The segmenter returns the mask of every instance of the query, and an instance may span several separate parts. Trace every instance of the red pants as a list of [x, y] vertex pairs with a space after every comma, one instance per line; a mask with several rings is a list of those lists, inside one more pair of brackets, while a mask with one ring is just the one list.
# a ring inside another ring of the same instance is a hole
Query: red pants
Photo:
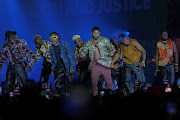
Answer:
[[111, 75], [111, 68], [109, 68], [100, 64], [101, 63], [97, 63], [96, 61], [93, 61], [93, 63], [91, 67], [91, 77], [92, 89], [93, 91], [97, 91], [98, 89], [97, 85], [98, 85], [99, 76], [102, 75], [104, 76], [104, 79], [106, 83], [106, 89], [113, 89], [113, 87]]

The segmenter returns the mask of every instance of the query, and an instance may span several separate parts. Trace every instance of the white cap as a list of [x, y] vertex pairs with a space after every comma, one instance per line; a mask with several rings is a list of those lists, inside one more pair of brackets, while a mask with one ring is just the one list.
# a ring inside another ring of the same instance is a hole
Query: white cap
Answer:
[[73, 41], [79, 38], [81, 38], [80, 35], [74, 35], [72, 38]]

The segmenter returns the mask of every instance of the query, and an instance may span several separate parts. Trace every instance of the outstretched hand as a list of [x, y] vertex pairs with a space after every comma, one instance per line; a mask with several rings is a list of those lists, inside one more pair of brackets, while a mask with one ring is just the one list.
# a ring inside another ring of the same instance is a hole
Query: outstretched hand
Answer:
[[157, 76], [157, 72], [161, 70], [157, 69], [156, 68], [154, 76]]
[[175, 72], [178, 72], [179, 68], [178, 65], [175, 65], [174, 68]]
[[115, 69], [119, 69], [118, 68], [115, 64], [111, 64], [111, 68]]
[[33, 68], [32, 66], [29, 66], [29, 71], [32, 72]]
[[139, 69], [140, 69], [146, 65], [142, 62], [140, 62], [139, 65]]
[[86, 56], [84, 55], [86, 54], [82, 53], [78, 55], [80, 56], [79, 57], [82, 59]]
[[36, 62], [38, 60], [37, 57], [34, 57], [34, 62]]
[[54, 77], [54, 72], [51, 72], [51, 76]]
[[73, 69], [72, 71], [71, 69], [69, 72], [70, 75], [73, 75], [74, 73]]

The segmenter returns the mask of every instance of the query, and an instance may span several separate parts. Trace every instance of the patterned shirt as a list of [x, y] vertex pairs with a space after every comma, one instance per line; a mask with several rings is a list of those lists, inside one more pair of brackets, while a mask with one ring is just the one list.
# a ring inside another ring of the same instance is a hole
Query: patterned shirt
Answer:
[[[61, 52], [60, 56], [65, 66], [66, 71], [65, 71], [67, 76], [68, 74], [69, 76], [69, 71], [72, 70], [74, 70], [75, 61], [74, 60], [74, 56], [75, 56], [69, 44], [70, 43], [68, 43], [64, 41], [59, 41], [60, 51]], [[50, 52], [51, 58], [52, 66], [51, 68], [53, 72], [57, 64], [57, 60], [54, 50], [54, 45], [52, 44], [50, 48]]]
[[[33, 64], [34, 60], [35, 59], [33, 59], [26, 53], [22, 54], [24, 55], [24, 61], [27, 62], [28, 62], [28, 66], [31, 66]], [[29, 48], [27, 42], [24, 40], [23, 39], [19, 39], [22, 43], [23, 41], [23, 44]]]
[[[113, 50], [116, 51], [115, 47], [112, 44], [108, 38], [100, 36], [98, 40], [98, 48], [100, 52], [100, 59], [97, 60], [97, 62], [104, 66], [111, 68], [109, 67], [111, 67], [111, 63], [112, 59], [109, 55], [108, 53]], [[89, 40], [85, 43], [83, 48], [82, 51], [86, 56], [89, 52], [89, 57], [91, 60], [90, 65], [89, 63], [89, 68], [91, 68], [92, 63], [94, 59], [95, 53], [95, 47], [93, 45], [92, 39]]]
[[43, 56], [46, 62], [51, 62], [50, 55], [50, 46], [53, 44], [49, 41], [44, 41], [43, 39], [43, 43], [40, 49], [36, 48], [36, 57], [38, 61], [39, 61], [42, 56]]
[[170, 64], [174, 61], [173, 54], [173, 47], [172, 40], [170, 39], [168, 39], [167, 43], [162, 43], [162, 41], [157, 42], [157, 45], [159, 53], [159, 60], [158, 65], [160, 66], [164, 66], [168, 64], [169, 63]]
[[0, 66], [4, 66], [3, 65], [7, 57], [7, 61], [13, 65], [17, 63], [23, 62], [24, 60], [24, 54], [28, 54], [28, 56], [32, 57], [31, 58], [33, 57], [34, 59], [35, 55], [33, 53], [21, 40], [17, 39], [16, 41], [15, 39], [13, 43], [7, 42], [3, 45], [2, 51], [0, 59]]
[[76, 62], [76, 66], [79, 62], [79, 56], [81, 53], [84, 46], [82, 42], [82, 46], [78, 49], [78, 47], [76, 46], [74, 54], [75, 54]]
[[75, 54], [76, 64], [76, 68], [77, 74], [79, 77], [80, 73], [80, 68], [78, 67], [79, 61], [79, 56], [81, 53], [84, 46], [82, 41], [82, 45], [81, 48], [77, 49], [79, 48], [76, 46], [74, 54]]

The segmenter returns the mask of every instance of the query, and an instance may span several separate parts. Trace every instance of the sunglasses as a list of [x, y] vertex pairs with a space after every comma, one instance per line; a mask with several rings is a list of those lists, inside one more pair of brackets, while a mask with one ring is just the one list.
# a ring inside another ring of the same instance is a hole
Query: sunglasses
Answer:
[[50, 39], [57, 38], [59, 37], [57, 36], [52, 36], [54, 37], [50, 37]]

